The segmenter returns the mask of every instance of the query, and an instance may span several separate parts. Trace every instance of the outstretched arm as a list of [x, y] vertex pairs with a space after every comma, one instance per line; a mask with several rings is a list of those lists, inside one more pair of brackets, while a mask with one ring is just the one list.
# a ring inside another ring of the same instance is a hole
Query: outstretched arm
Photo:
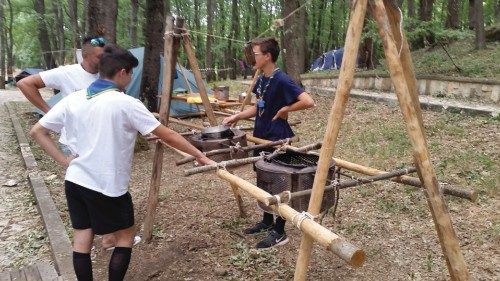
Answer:
[[35, 106], [41, 110], [46, 113], [50, 110], [50, 106], [45, 102], [40, 93], [38, 89], [46, 87], [39, 74], [35, 74], [24, 78], [20, 80], [20, 81], [16, 83], [17, 86], [28, 100]]
[[208, 158], [200, 151], [190, 143], [183, 137], [176, 132], [167, 127], [162, 124], [152, 131], [153, 134], [157, 136], [168, 144], [173, 147], [189, 154], [195, 157], [197, 162], [203, 165], [215, 164], [217, 163], [213, 161]]
[[67, 156], [61, 151], [53, 140], [50, 135], [50, 130], [44, 127], [40, 123], [36, 123], [30, 131], [30, 135], [40, 146], [46, 153], [62, 166], [66, 168], [68, 167], [70, 162], [76, 157], [72, 155], [71, 156]]
[[230, 116], [223, 119], [222, 123], [231, 125], [232, 124], [239, 121], [240, 120], [250, 118], [255, 116], [257, 111], [256, 110], [256, 106], [251, 106], [253, 107], [248, 108], [245, 110], [236, 114]]

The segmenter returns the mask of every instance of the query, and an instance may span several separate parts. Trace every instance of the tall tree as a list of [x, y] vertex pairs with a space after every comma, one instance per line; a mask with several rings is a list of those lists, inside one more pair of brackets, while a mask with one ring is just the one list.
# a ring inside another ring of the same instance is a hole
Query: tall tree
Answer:
[[86, 15], [86, 35], [104, 35], [106, 31], [105, 16], [106, 18], [105, 10], [102, 1], [96, 0], [86, 0], [87, 4], [86, 9], [87, 14]]
[[469, 0], [468, 3], [469, 3], [468, 16], [468, 26], [470, 30], [474, 30], [476, 25], [476, 20], [474, 4], [475, 0]]
[[415, 0], [408, 0], [407, 2], [407, 6], [408, 12], [407, 10], [408, 17], [413, 18], [415, 18], [416, 13], [415, 12]]
[[[231, 17], [232, 19], [231, 24], [231, 28], [230, 37], [234, 39], [238, 39], [240, 35], [239, 25], [240, 27], [239, 19], [240, 15], [238, 9], [238, 0], [232, 0]], [[231, 66], [233, 70], [230, 76], [231, 79], [236, 79], [236, 70], [239, 69], [239, 63], [238, 58], [236, 54], [236, 49], [233, 44], [233, 41], [229, 41], [228, 44], [229, 53], [230, 53], [227, 64]]]
[[432, 15], [434, 0], [420, 0], [419, 5], [419, 19], [422, 21], [431, 21], [432, 19]]
[[141, 84], [141, 91], [140, 98], [145, 104], [148, 109], [153, 112], [158, 112], [158, 87], [160, 68], [160, 55], [163, 50], [163, 46], [164, 18], [164, 0], [146, 0], [145, 16], [146, 22], [143, 29], [145, 41], [144, 65]]
[[[286, 18], [284, 25], [283, 46], [282, 46], [286, 72], [290, 75], [290, 76], [297, 84], [301, 85], [300, 74], [304, 72], [306, 63], [305, 56], [305, 38], [306, 14], [304, 8], [298, 9], [304, 2], [304, 0], [288, 0], [284, 2], [283, 13], [283, 17]], [[295, 12], [292, 16], [286, 17], [289, 15], [295, 11]]]
[[13, 28], [14, 16], [12, 4], [11, 0], [7, 0], [9, 15], [9, 19], [5, 27], [4, 35], [5, 35], [6, 40], [5, 44], [7, 64], [6, 66], [7, 76], [9, 77], [13, 77], [13, 68], [14, 64], [13, 51], [14, 40], [13, 33]]
[[105, 35], [107, 39], [108, 39], [110, 43], [116, 44], [116, 26], [118, 11], [118, 0], [107, 0], [105, 6], [103, 2], [101, 2], [101, 6], [105, 13], [105, 18], [104, 22], [105, 30]]
[[44, 59], [46, 68], [51, 69], [56, 66], [54, 58], [52, 53], [52, 49], [50, 45], [49, 36], [45, 19], [45, 5], [44, 0], [34, 0], [34, 10], [36, 11], [38, 20], [38, 37], [40, 45], [42, 51], [42, 55]]
[[6, 75], [5, 68], [5, 38], [3, 30], [4, 30], [4, 24], [5, 20], [4, 15], [4, 1], [0, 0], [0, 78], [1, 76], [0, 83], [0, 89], [5, 89], [5, 79]]
[[206, 41], [205, 64], [205, 68], [207, 68], [206, 77], [207, 81], [211, 81], [214, 79], [214, 75], [212, 71], [207, 69], [210, 69], [214, 67], [213, 60], [213, 49], [212, 51], [213, 38], [214, 37], [210, 36], [214, 32], [213, 27], [214, 7], [215, 5], [214, 0], [207, 0], [207, 33], [210, 35], [207, 35]]
[[[67, 15], [68, 13], [71, 29], [71, 37], [72, 47], [73, 49], [72, 54], [76, 54], [76, 50], [80, 48], [81, 48], [80, 39], [80, 31], [78, 23], [78, 9], [77, 0], [68, 0], [68, 10]], [[74, 62], [76, 62], [76, 55], [74, 58]]]
[[53, 17], [53, 21], [52, 36], [52, 45], [54, 48], [54, 59], [56, 60], [56, 64], [61, 65], [65, 64], [65, 57], [66, 53], [65, 48], [66, 48], [65, 41], [64, 18], [63, 5], [61, 0], [52, 0], [51, 4]]
[[460, 25], [459, 14], [460, 8], [459, 4], [460, 4], [459, 0], [448, 0], [447, 11], [447, 16], [445, 24], [446, 29], [447, 28], [456, 29], [460, 29]]
[[475, 25], [475, 48], [478, 49], [484, 49], [486, 46], [485, 34], [484, 23], [483, 2], [482, 0], [475, 0], [474, 3]]
[[131, 18], [130, 29], [129, 31], [130, 33], [131, 47], [137, 47], [138, 42], [137, 41], [137, 30], [138, 18], [139, 0], [130, 0], [131, 7], [130, 12], [130, 20]]

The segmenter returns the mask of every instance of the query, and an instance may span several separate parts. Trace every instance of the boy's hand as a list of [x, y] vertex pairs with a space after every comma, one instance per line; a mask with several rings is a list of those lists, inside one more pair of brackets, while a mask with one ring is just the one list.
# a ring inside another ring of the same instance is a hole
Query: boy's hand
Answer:
[[237, 115], [235, 114], [236, 115], [232, 115], [227, 117], [223, 119], [222, 124], [225, 125], [227, 124], [230, 125], [238, 121]]
[[280, 109], [273, 118], [272, 121], [274, 121], [278, 119], [279, 118], [286, 120], [288, 119], [288, 106], [285, 106]]

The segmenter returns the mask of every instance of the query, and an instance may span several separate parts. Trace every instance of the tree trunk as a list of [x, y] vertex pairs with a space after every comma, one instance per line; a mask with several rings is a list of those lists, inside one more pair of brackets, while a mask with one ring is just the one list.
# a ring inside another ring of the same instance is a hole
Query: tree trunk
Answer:
[[500, 0], [497, 0], [494, 5], [494, 20], [496, 23], [500, 22]]
[[50, 44], [49, 36], [45, 20], [45, 9], [44, 0], [34, 0], [34, 10], [36, 11], [38, 18], [38, 37], [40, 44], [42, 55], [44, 59], [46, 68], [51, 69], [55, 67], [55, 61], [53, 57], [52, 50]]
[[420, 3], [419, 10], [419, 18], [421, 21], [425, 21], [427, 22], [432, 20], [432, 15], [434, 0], [420, 0], [419, 5]]
[[0, 0], [0, 78], [1, 76], [0, 83], [0, 89], [5, 89], [5, 80], [6, 76], [5, 67], [5, 38], [3, 30], [4, 30], [4, 25], [5, 21], [4, 14], [4, 1]]
[[98, 0], [87, 0], [87, 10], [86, 21], [87, 35], [93, 35], [91, 36], [101, 35], [105, 35], [106, 31], [105, 16], [106, 18], [105, 9], [102, 7], [103, 3]]
[[408, 5], [408, 17], [411, 18], [415, 18], [416, 13], [415, 10], [415, 0], [409, 0], [407, 1]]
[[469, 0], [469, 7], [468, 14], [469, 24], [469, 28], [470, 30], [474, 30], [475, 28], [476, 22], [475, 24], [476, 18], [475, 13], [474, 2], [476, 1], [472, 0]]
[[[305, 35], [306, 17], [304, 9], [299, 9], [293, 16], [289, 17], [285, 20], [282, 50], [285, 66], [285, 70], [288, 74], [298, 85], [302, 85], [300, 77], [300, 74], [303, 73], [306, 65], [305, 58]], [[288, 0], [284, 2], [283, 17], [285, 17], [302, 5], [304, 0]]]
[[[205, 63], [206, 73], [206, 77], [207, 81], [211, 81], [214, 79], [214, 75], [211, 69], [214, 67], [213, 64], [213, 52], [212, 47], [213, 39], [214, 38], [209, 35], [208, 34], [206, 41]], [[207, 33], [209, 34], [213, 34], [213, 26], [214, 4], [214, 0], [207, 0]]]
[[[200, 21], [201, 0], [194, 0], [194, 26], [197, 31], [201, 30]], [[194, 41], [194, 45], [198, 47], [195, 49], [196, 57], [199, 59], [204, 51], [203, 47], [203, 40], [201, 35], [197, 33], [196, 34], [192, 34]]]
[[13, 24], [14, 20], [13, 9], [12, 5], [11, 0], [7, 0], [9, 13], [9, 20], [7, 29], [4, 34], [5, 34], [6, 42], [5, 46], [6, 46], [7, 63], [6, 68], [7, 76], [9, 77], [13, 77], [13, 67], [14, 63], [13, 54], [13, 44], [14, 40], [13, 33]]
[[460, 9], [459, 2], [458, 0], [448, 0], [447, 13], [447, 18], [445, 23], [445, 27], [448, 28], [455, 29], [459, 29], [460, 27], [459, 13]]
[[139, 1], [137, 0], [130, 0], [131, 8], [130, 15], [131, 21], [129, 33], [130, 32], [131, 47], [137, 47], [137, 33], [138, 15]]
[[476, 23], [475, 28], [475, 48], [478, 49], [484, 49], [486, 46], [485, 32], [484, 23], [483, 4], [483, 0], [476, 0], [474, 1], [474, 5], [475, 23]]
[[77, 0], [68, 0], [68, 14], [70, 22], [72, 33], [72, 40], [71, 38], [73, 51], [72, 52], [72, 56], [74, 56], [73, 61], [76, 62], [76, 50], [80, 48], [81, 48], [80, 40], [79, 38], [80, 36], [78, 22], [78, 9]]
[[104, 23], [105, 31], [104, 35], [105, 35], [109, 42], [109, 43], [116, 44], [116, 26], [118, 10], [118, 0], [107, 0], [105, 4], [102, 2], [99, 3], [104, 11], [105, 15]]
[[[240, 24], [239, 21], [238, 0], [232, 0], [232, 4], [231, 15], [232, 21], [230, 37], [237, 40], [240, 36], [240, 32], [239, 28]], [[230, 75], [230, 79], [236, 79], [236, 73], [240, 68], [239, 63], [239, 59], [236, 54], [237, 53], [236, 49], [233, 45], [233, 41], [229, 41], [228, 46], [230, 55], [227, 62], [227, 65], [231, 66], [233, 70], [231, 71]], [[245, 72], [245, 69], [241, 70]]]
[[144, 59], [144, 65], [141, 86], [141, 99], [145, 104], [148, 109], [152, 112], [158, 112], [158, 87], [160, 68], [160, 55], [163, 50], [164, 12], [164, 4], [163, 0], [146, 0], [146, 6], [145, 13], [146, 23], [144, 26], [145, 48]]
[[54, 24], [53, 28], [54, 30], [53, 39], [54, 53], [54, 57], [57, 65], [64, 65], [66, 52], [65, 50], [66, 46], [65, 44], [64, 29], [64, 22], [63, 5], [61, 0], [53, 0], [51, 5], [54, 16]]

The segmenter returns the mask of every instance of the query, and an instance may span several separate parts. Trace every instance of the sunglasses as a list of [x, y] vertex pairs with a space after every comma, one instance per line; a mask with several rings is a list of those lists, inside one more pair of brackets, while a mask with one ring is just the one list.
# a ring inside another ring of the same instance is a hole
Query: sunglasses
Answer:
[[107, 42], [105, 38], [101, 37], [96, 37], [98, 38], [94, 38], [90, 40], [90, 44], [95, 47], [104, 47], [106, 43]]

